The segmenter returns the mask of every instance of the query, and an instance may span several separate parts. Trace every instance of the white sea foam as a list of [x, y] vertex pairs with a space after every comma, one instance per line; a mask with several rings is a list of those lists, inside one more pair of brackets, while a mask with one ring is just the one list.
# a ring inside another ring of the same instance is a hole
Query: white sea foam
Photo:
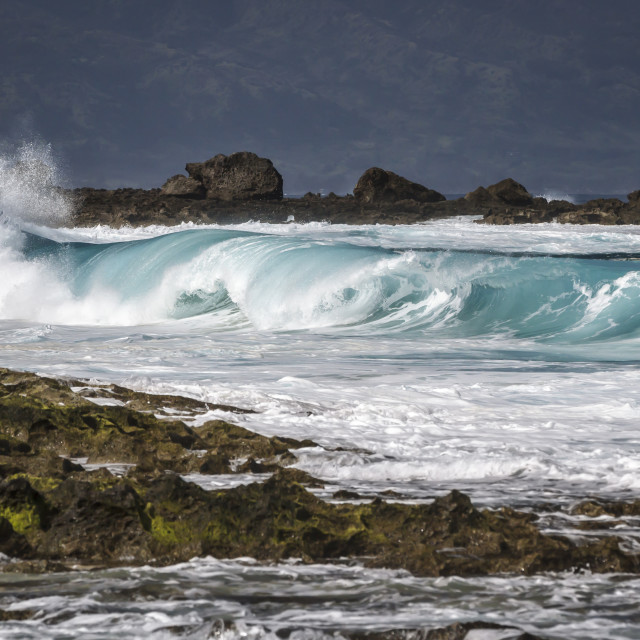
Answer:
[[542, 193], [536, 195], [535, 197], [541, 197], [550, 202], [556, 200], [562, 200], [570, 202], [575, 204], [575, 199], [571, 196], [565, 192], [556, 190], [547, 190]]
[[273, 224], [254, 221], [236, 225], [202, 225], [189, 222], [170, 227], [155, 225], [132, 228], [113, 228], [102, 226], [69, 229], [59, 228], [55, 229], [31, 228], [61, 241], [75, 240], [102, 243], [149, 238], [185, 230], [200, 229], [228, 229], [294, 238], [321, 239], [327, 242], [342, 241], [365, 246], [379, 246], [387, 248], [426, 248], [461, 249], [515, 252], [520, 251], [543, 254], [585, 254], [618, 252], [635, 254], [640, 252], [640, 228], [636, 225], [572, 225], [551, 223], [502, 226], [474, 224], [474, 217], [462, 216], [412, 225], [365, 225], [361, 226], [315, 222], [300, 224]]
[[576, 640], [591, 636], [611, 640], [634, 637], [638, 582], [638, 577], [580, 574], [479, 578], [415, 578], [406, 572], [366, 569], [360, 566], [304, 565], [293, 562], [266, 566], [247, 559], [224, 561], [205, 558], [170, 567], [57, 574], [15, 579], [15, 574], [0, 575], [0, 583], [9, 584], [12, 595], [0, 604], [9, 611], [32, 610], [38, 612], [34, 619], [3, 624], [3, 638], [93, 638], [99, 640], [121, 636], [134, 639], [179, 637], [262, 640], [275, 640], [283, 635], [300, 640], [339, 638], [344, 629], [368, 632], [395, 629], [430, 629], [455, 623], [483, 621], [512, 625], [536, 635]]

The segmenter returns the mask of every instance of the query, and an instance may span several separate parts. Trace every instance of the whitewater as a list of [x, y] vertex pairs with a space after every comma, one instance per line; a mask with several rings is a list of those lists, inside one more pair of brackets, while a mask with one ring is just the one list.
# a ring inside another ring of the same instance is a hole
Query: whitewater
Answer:
[[[242, 416], [213, 410], [194, 423], [221, 417], [267, 435], [311, 438], [324, 447], [301, 449], [296, 466], [325, 481], [325, 498], [341, 487], [372, 497], [393, 489], [406, 501], [428, 501], [455, 488], [467, 492], [478, 507], [510, 506], [541, 513], [543, 531], [588, 536], [563, 509], [588, 496], [632, 500], [640, 494], [640, 271], [640, 228], [542, 225], [490, 228], [465, 217], [409, 226], [358, 226], [296, 223], [126, 228], [64, 228], [39, 211], [59, 211], [59, 204], [37, 200], [4, 202], [0, 239], [0, 365], [44, 374], [118, 383], [138, 390], [177, 394], [256, 410]], [[465, 578], [416, 578], [405, 572], [366, 569], [354, 562], [334, 565], [263, 565], [249, 559], [224, 561], [208, 558], [166, 568], [139, 568], [43, 575], [0, 574], [0, 606], [8, 610], [37, 609], [32, 620], [1, 623], [2, 638], [207, 638], [324, 638], [346, 631], [443, 626], [450, 623], [481, 620], [513, 625], [548, 638], [636, 638], [640, 636], [639, 578], [625, 575], [558, 574]], [[640, 522], [629, 519], [614, 530], [633, 550], [640, 548]], [[210, 489], [252, 479], [194, 476], [190, 479]], [[469, 638], [501, 638], [500, 632], [482, 631]], [[223, 630], [220, 620], [236, 623], [233, 630]]]

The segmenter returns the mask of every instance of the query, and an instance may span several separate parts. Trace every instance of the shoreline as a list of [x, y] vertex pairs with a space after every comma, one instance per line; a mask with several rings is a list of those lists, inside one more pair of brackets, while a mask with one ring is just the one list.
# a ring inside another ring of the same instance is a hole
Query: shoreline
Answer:
[[479, 223], [498, 225], [555, 221], [578, 224], [640, 224], [640, 190], [629, 193], [627, 203], [615, 198], [599, 198], [577, 205], [565, 200], [548, 201], [542, 197], [535, 197], [521, 184], [509, 177], [487, 187], [481, 186], [457, 199], [449, 200], [439, 192], [378, 167], [371, 167], [361, 175], [353, 189], [353, 195], [339, 196], [334, 193], [326, 195], [308, 193], [300, 198], [284, 198], [282, 177], [270, 160], [249, 152], [238, 152], [227, 156], [220, 154], [204, 162], [185, 164], [188, 176], [177, 174], [168, 179], [161, 188], [145, 190], [128, 188], [112, 190], [85, 188], [58, 191], [73, 207], [75, 214], [68, 224], [79, 225], [105, 224], [110, 226], [160, 224], [174, 224], [187, 221], [224, 224], [241, 223], [256, 219], [262, 222], [279, 223], [290, 221], [353, 224], [412, 224], [440, 218], [465, 215], [483, 216]]
[[624, 203], [616, 198], [598, 199], [578, 205], [565, 201], [551, 201], [531, 196], [531, 204], [521, 205], [466, 196], [453, 200], [426, 203], [408, 199], [394, 202], [361, 203], [353, 196], [308, 194], [300, 198], [286, 198], [275, 200], [224, 201], [165, 195], [159, 190], [126, 189], [108, 190], [82, 188], [63, 193], [77, 204], [75, 213], [63, 226], [91, 226], [99, 224], [116, 227], [129, 226], [138, 227], [152, 224], [171, 225], [187, 222], [206, 224], [237, 224], [252, 221], [281, 224], [292, 221], [297, 223], [320, 222], [357, 225], [372, 224], [414, 224], [432, 220], [460, 216], [483, 216], [476, 223], [498, 225], [556, 222], [571, 224], [640, 224], [640, 197]]
[[[194, 428], [175, 418], [177, 410], [186, 417], [217, 407], [181, 396], [157, 396], [112, 385], [50, 378], [0, 369], [0, 475], [0, 551], [14, 560], [2, 564], [1, 571], [36, 572], [149, 564], [163, 566], [205, 555], [222, 559], [249, 556], [268, 563], [295, 557], [305, 562], [334, 562], [342, 557], [361, 561], [368, 567], [404, 569], [417, 576], [532, 575], [549, 571], [640, 573], [640, 554], [623, 552], [624, 542], [610, 531], [626, 518], [640, 516], [640, 502], [601, 501], [590, 496], [570, 508], [569, 515], [578, 517], [589, 539], [578, 542], [562, 535], [545, 535], [536, 524], [540, 516], [506, 507], [477, 510], [466, 495], [456, 490], [429, 503], [406, 504], [401, 495], [382, 495], [366, 499], [353, 492], [340, 491], [328, 502], [312, 493], [323, 482], [293, 467], [296, 449], [319, 446], [313, 441], [263, 436], [218, 419]], [[188, 479], [190, 474], [259, 474], [256, 482], [208, 492]], [[129, 468], [123, 475], [114, 475], [106, 466], [120, 464]], [[548, 510], [563, 510], [559, 505], [547, 505]], [[225, 406], [227, 412], [246, 411]]]
[[90, 226], [99, 224], [111, 226], [174, 225], [182, 222], [234, 224], [256, 221], [268, 223], [317, 222], [360, 225], [371, 224], [411, 224], [457, 216], [480, 216], [476, 223], [499, 225], [548, 222], [579, 224], [640, 224], [640, 189], [629, 193], [627, 202], [614, 198], [596, 198], [580, 204], [534, 196], [521, 184], [509, 177], [486, 187], [481, 186], [461, 197], [450, 200], [435, 190], [378, 167], [370, 167], [359, 177], [351, 195], [308, 193], [299, 198], [284, 198], [283, 178], [269, 159], [244, 151], [227, 156], [220, 154], [206, 161], [186, 164], [186, 174], [172, 175], [161, 187], [152, 189], [122, 188], [109, 190], [86, 187], [70, 189], [54, 186], [54, 170], [39, 161], [18, 162], [6, 172], [8, 182], [25, 186], [30, 198], [29, 205], [35, 202], [36, 215], [48, 220], [62, 212], [58, 222], [62, 226]]

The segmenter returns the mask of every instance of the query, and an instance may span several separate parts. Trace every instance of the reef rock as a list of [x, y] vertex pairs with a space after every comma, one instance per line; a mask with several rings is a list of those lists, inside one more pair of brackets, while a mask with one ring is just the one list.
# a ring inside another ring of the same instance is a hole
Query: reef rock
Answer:
[[[623, 549], [624, 540], [608, 532], [578, 544], [567, 538], [545, 534], [537, 525], [537, 515], [508, 508], [479, 510], [467, 496], [455, 490], [429, 504], [388, 503], [379, 496], [370, 502], [327, 502], [306, 488], [321, 483], [299, 469], [288, 468], [299, 448], [317, 446], [313, 441], [263, 436], [218, 419], [196, 427], [177, 420], [171, 408], [181, 407], [190, 414], [212, 406], [197, 400], [165, 395], [155, 397], [112, 385], [94, 387], [74, 381], [57, 381], [0, 368], [0, 552], [12, 556], [17, 561], [0, 565], [0, 571], [28, 571], [43, 567], [91, 567], [142, 564], [174, 564], [200, 555], [221, 558], [248, 557], [271, 562], [297, 557], [306, 562], [324, 562], [346, 558], [361, 559], [367, 566], [406, 570], [422, 576], [518, 574], [588, 569], [593, 572], [640, 572], [640, 554]], [[233, 471], [273, 473], [268, 480], [209, 492], [180, 475], [187, 473], [228, 473]], [[634, 516], [638, 504], [597, 503], [592, 500], [575, 508], [599, 518], [603, 512]], [[75, 458], [106, 464], [123, 463], [130, 465], [125, 476], [115, 476], [107, 468], [91, 469]], [[98, 397], [120, 399], [123, 405], [111, 406], [91, 402]], [[465, 637], [461, 626], [454, 636], [427, 636], [435, 638]]]
[[508, 205], [517, 206], [528, 206], [533, 204], [533, 197], [523, 185], [510, 178], [508, 178], [486, 188], [488, 193], [500, 201]]
[[354, 190], [354, 197], [362, 204], [371, 204], [397, 202], [404, 200], [412, 200], [425, 203], [441, 202], [447, 199], [443, 195], [422, 185], [408, 180], [392, 172], [375, 167], [365, 171], [359, 179]]
[[251, 152], [238, 152], [227, 156], [219, 154], [202, 163], [187, 163], [186, 169], [191, 179], [203, 185], [206, 191], [206, 198], [226, 201], [263, 200], [281, 200], [283, 196], [283, 180], [281, 175], [275, 168], [269, 159], [262, 158]]

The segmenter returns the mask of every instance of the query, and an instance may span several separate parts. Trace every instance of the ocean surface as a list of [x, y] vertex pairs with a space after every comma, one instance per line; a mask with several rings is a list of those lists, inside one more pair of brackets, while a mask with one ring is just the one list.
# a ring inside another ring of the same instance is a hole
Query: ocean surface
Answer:
[[[0, 235], [0, 366], [117, 383], [143, 391], [173, 393], [257, 410], [256, 414], [233, 415], [213, 411], [198, 421], [221, 416], [264, 434], [311, 438], [326, 447], [301, 450], [297, 466], [327, 482], [324, 496], [344, 487], [372, 497], [391, 488], [409, 501], [428, 501], [455, 488], [466, 492], [481, 508], [508, 505], [541, 513], [543, 530], [584, 537], [566, 510], [586, 496], [633, 500], [640, 496], [640, 228], [545, 225], [494, 227], [475, 224], [469, 217], [410, 226], [268, 225], [255, 222], [229, 227], [53, 228], [44, 217], [5, 209]], [[149, 567], [33, 576], [0, 573], [0, 609], [39, 611], [33, 619], [0, 623], [1, 638], [325, 638], [342, 632], [437, 626], [479, 620], [514, 625], [547, 638], [640, 638], [640, 578], [628, 575], [555, 574], [465, 578], [416, 578], [405, 572], [366, 569], [356, 563], [305, 566], [295, 561], [265, 566], [248, 559], [220, 560], [208, 558], [161, 569]], [[628, 518], [613, 530], [631, 549], [640, 550], [640, 521]], [[231, 485], [223, 476], [193, 478], [207, 488]], [[468, 638], [502, 638], [499, 632], [482, 631]]]

